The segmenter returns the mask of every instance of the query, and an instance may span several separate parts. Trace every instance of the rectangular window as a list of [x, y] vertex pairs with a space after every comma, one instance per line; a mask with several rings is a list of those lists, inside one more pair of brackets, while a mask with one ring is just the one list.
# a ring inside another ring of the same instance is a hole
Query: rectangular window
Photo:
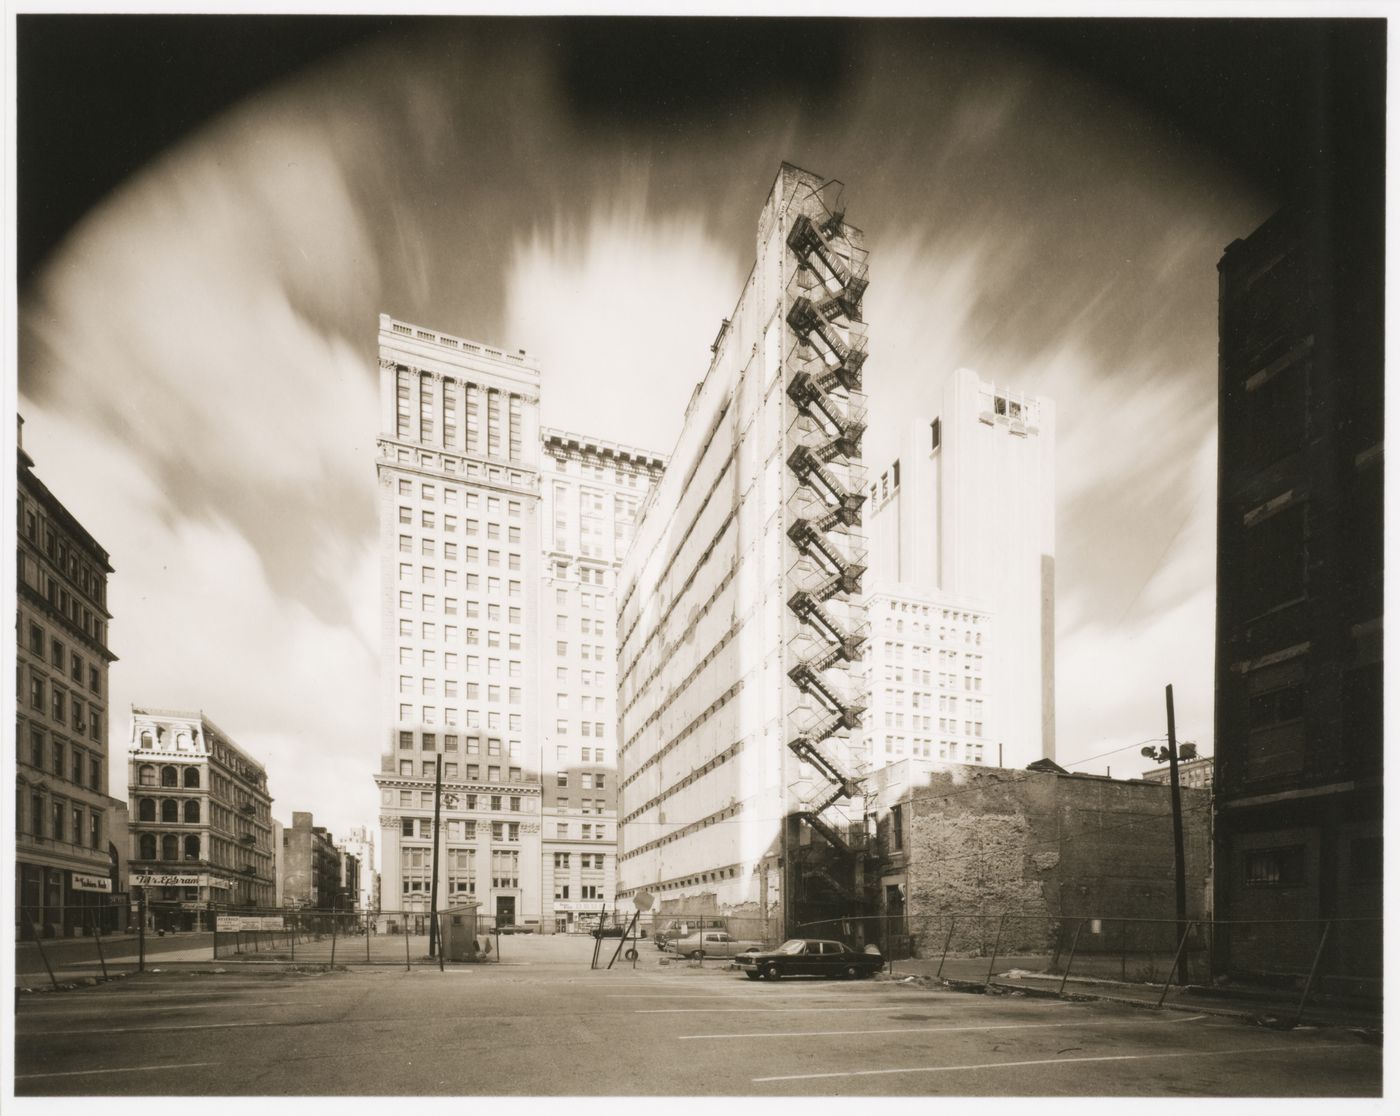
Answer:
[[1286, 847], [1249, 850], [1245, 851], [1244, 882], [1246, 887], [1291, 887], [1302, 886], [1305, 881], [1305, 847], [1300, 845]]

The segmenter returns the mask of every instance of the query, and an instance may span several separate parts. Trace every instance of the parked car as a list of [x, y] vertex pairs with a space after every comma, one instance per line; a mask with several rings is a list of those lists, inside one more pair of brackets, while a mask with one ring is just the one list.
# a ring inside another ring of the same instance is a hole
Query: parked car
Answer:
[[765, 979], [774, 980], [791, 975], [811, 975], [841, 977], [852, 979], [872, 976], [883, 968], [884, 960], [874, 945], [866, 947], [866, 952], [854, 950], [835, 940], [790, 939], [774, 950], [740, 955], [736, 961], [749, 979]]
[[624, 936], [626, 929], [625, 924], [614, 924], [604, 927], [596, 928], [592, 931], [592, 935], [596, 938], [620, 938]]
[[721, 930], [704, 930], [672, 940], [671, 947], [678, 955], [694, 959], [711, 958], [734, 958], [741, 954], [761, 951], [765, 944], [759, 941], [738, 939]]
[[536, 929], [534, 925], [508, 924], [499, 927], [499, 933], [510, 935], [517, 934], [531, 934], [535, 933]]
[[678, 938], [693, 934], [703, 930], [726, 930], [726, 924], [723, 919], [713, 918], [702, 918], [698, 919], [673, 919], [656, 932], [653, 939], [659, 951], [670, 947], [671, 943]]

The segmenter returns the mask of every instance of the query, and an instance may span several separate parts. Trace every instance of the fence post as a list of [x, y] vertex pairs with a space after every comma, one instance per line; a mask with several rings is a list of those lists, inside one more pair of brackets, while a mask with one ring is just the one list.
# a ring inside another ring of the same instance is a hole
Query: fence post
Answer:
[[998, 929], [991, 957], [991, 963], [989, 967], [988, 975], [984, 986], [990, 985], [996, 962], [1005, 922], [1008, 914], [1004, 911], [999, 921]]
[[936, 979], [940, 978], [950, 945], [956, 923], [956, 916], [950, 916], [949, 928], [939, 967], [936, 973]]
[[42, 937], [39, 928], [32, 918], [28, 918], [40, 955], [55, 990], [59, 989], [57, 981], [42, 944]]
[[138, 972], [144, 972], [145, 960], [146, 901], [144, 886], [138, 908]]
[[407, 915], [406, 912], [404, 916], [401, 920], [405, 942], [406, 963], [407, 971], [411, 971], [411, 958], [409, 938], [409, 929]]
[[1077, 943], [1084, 924], [1085, 920], [1081, 918], [1076, 928], [1072, 943], [1069, 957], [1059, 990], [1057, 996], [1063, 996], [1064, 991], [1077, 949]]
[[441, 921], [447, 916], [442, 912], [437, 912], [436, 917], [439, 921], [436, 925], [436, 941], [440, 972], [445, 971], [444, 927], [441, 925]]
[[1294, 1022], [1295, 1027], [1301, 1022], [1303, 1011], [1319, 966], [1332, 925], [1332, 920], [1328, 920], [1325, 925], [1297, 1010]]
[[1169, 973], [1160, 998], [1156, 1006], [1160, 1008], [1164, 1002], [1189, 937], [1194, 922], [1188, 920], [1174, 959], [1173, 965]]
[[370, 914], [366, 910], [365, 927], [366, 964], [371, 961], [370, 952]]
[[334, 911], [331, 916], [332, 924], [332, 937], [330, 959], [330, 966], [333, 970], [334, 966], [338, 931], [338, 917]]
[[107, 981], [109, 977], [105, 961], [105, 953], [102, 946], [100, 929], [98, 925], [98, 916], [99, 907], [92, 908], [93, 920], [93, 931], [97, 946], [103, 975], [103, 980]]

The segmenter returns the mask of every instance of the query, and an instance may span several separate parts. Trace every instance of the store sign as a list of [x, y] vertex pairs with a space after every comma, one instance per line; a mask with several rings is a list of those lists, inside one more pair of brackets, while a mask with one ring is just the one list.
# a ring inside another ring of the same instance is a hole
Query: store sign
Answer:
[[207, 884], [207, 877], [203, 874], [158, 874], [148, 873], [133, 875], [130, 881], [132, 885], [146, 887], [199, 887]]
[[91, 875], [75, 872], [71, 872], [71, 886], [74, 891], [112, 893], [112, 884], [110, 878]]
[[227, 890], [231, 890], [235, 887], [233, 881], [217, 877], [211, 876], [207, 878], [207, 886]]
[[568, 901], [554, 900], [553, 909], [557, 911], [590, 912], [596, 914], [602, 909], [603, 905], [597, 901], [586, 902], [582, 901]]

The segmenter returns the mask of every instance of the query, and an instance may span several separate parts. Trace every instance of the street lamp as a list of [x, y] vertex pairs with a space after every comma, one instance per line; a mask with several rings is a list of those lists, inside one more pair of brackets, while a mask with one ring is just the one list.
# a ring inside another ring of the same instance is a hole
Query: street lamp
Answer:
[[[1169, 762], [1175, 866], [1176, 909], [1179, 941], [1184, 938], [1186, 923], [1186, 889], [1183, 827], [1181, 805], [1178, 760], [1196, 758], [1196, 744], [1185, 740], [1178, 749], [1175, 738], [1175, 726], [1173, 692], [1171, 684], [1166, 686], [1166, 705], [1168, 728], [1167, 744], [1163, 746], [1146, 746], [1141, 749], [1142, 755], [1158, 763]], [[1186, 950], [1181, 951], [1180, 971], [1182, 985], [1189, 982]]]

